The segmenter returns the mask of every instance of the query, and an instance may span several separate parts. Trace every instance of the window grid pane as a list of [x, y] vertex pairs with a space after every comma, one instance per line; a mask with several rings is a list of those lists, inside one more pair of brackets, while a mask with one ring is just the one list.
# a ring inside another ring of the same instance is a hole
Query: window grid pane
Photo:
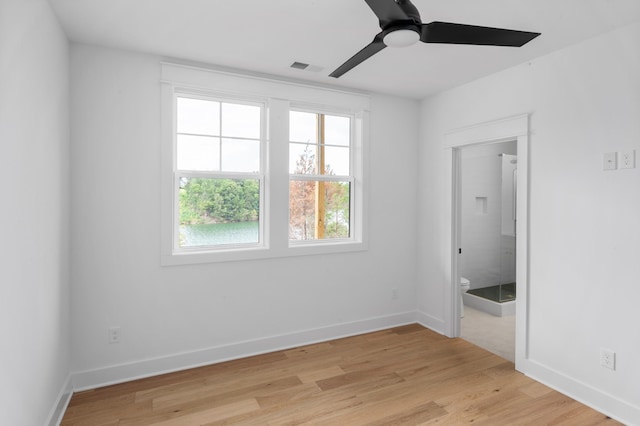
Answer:
[[334, 147], [324, 146], [324, 152], [325, 156], [324, 160], [325, 166], [324, 174], [344, 176], [349, 176], [350, 172], [349, 159], [350, 152], [349, 147]]
[[216, 136], [220, 136], [220, 103], [215, 101], [178, 97], [177, 100], [177, 133]]
[[295, 111], [290, 111], [290, 119], [289, 140], [293, 142], [298, 142], [316, 144], [317, 142], [317, 129], [316, 125], [317, 121], [317, 115], [314, 113]]
[[316, 159], [317, 145], [313, 144], [306, 144], [291, 142], [289, 145], [289, 174], [316, 174]]
[[229, 172], [245, 172], [258, 173], [260, 170], [260, 144], [259, 140], [245, 139], [235, 139], [223, 138], [221, 146], [221, 157], [222, 161], [221, 170]]
[[220, 171], [220, 139], [216, 137], [177, 134], [177, 170], [208, 171]]
[[350, 133], [351, 129], [349, 117], [325, 115], [325, 138], [324, 143], [328, 145], [350, 146]]
[[259, 107], [251, 105], [228, 103], [222, 103], [221, 120], [221, 136], [238, 138], [255, 139], [260, 139], [260, 130], [261, 112]]

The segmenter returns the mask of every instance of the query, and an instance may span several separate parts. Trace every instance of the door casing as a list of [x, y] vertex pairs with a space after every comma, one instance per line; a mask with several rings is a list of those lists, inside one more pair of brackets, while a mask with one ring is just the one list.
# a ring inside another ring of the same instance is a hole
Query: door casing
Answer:
[[445, 176], [446, 196], [445, 205], [450, 208], [449, 214], [444, 216], [448, 222], [444, 229], [450, 229], [450, 239], [445, 239], [445, 261], [451, 263], [444, 268], [449, 272], [446, 281], [449, 289], [445, 293], [444, 333], [450, 337], [460, 337], [460, 316], [458, 302], [459, 295], [458, 250], [461, 246], [460, 222], [460, 183], [461, 179], [460, 160], [460, 152], [463, 147], [474, 145], [516, 141], [517, 145], [518, 159], [516, 230], [518, 237], [516, 241], [516, 336], [516, 348], [515, 352], [516, 368], [521, 371], [528, 358], [528, 320], [529, 316], [528, 269], [528, 236], [529, 166], [529, 114], [504, 119], [452, 130], [444, 135], [444, 146], [447, 168]]

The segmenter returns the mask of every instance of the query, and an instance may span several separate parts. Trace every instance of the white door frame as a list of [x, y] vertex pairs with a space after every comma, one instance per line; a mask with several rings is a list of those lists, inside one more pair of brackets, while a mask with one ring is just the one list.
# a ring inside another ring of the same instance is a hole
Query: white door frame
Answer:
[[459, 337], [460, 333], [459, 293], [458, 250], [461, 246], [460, 229], [460, 196], [459, 192], [460, 178], [460, 149], [465, 146], [512, 141], [517, 141], [518, 163], [516, 229], [516, 346], [515, 351], [516, 369], [521, 370], [528, 357], [528, 319], [529, 315], [528, 292], [528, 204], [529, 196], [528, 185], [529, 167], [528, 152], [529, 116], [525, 114], [500, 120], [452, 130], [444, 135], [444, 143], [445, 155], [447, 159], [445, 175], [445, 195], [448, 199], [445, 205], [450, 208], [449, 214], [445, 216], [445, 229], [450, 229], [451, 237], [445, 244], [445, 262], [450, 262], [444, 269], [449, 272], [447, 277], [448, 289], [445, 293], [445, 333], [450, 337]]

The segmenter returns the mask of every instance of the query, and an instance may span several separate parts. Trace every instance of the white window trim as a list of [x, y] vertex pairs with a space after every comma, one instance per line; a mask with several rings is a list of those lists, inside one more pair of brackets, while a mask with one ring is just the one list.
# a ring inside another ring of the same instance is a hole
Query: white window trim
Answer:
[[[161, 264], [165, 266], [217, 262], [362, 251], [368, 249], [367, 226], [368, 195], [366, 190], [368, 153], [370, 97], [362, 94], [221, 71], [169, 63], [161, 63], [161, 252]], [[174, 250], [175, 192], [176, 181], [174, 171], [175, 146], [174, 137], [176, 115], [174, 97], [176, 92], [233, 100], [265, 103], [267, 111], [265, 155], [260, 155], [265, 163], [261, 171], [264, 187], [264, 198], [261, 202], [261, 219], [262, 245], [227, 247], [210, 251], [198, 250]], [[289, 180], [288, 158], [289, 144], [289, 111], [292, 107], [335, 114], [343, 113], [355, 117], [351, 151], [354, 185], [352, 202], [353, 221], [352, 238], [290, 244], [288, 236]]]

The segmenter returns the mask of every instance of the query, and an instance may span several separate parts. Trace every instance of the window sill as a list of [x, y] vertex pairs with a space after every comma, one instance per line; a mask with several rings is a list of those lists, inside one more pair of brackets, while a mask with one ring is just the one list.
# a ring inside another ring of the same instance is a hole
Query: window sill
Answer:
[[313, 255], [336, 254], [365, 251], [369, 248], [365, 242], [344, 241], [332, 243], [323, 243], [297, 244], [281, 249], [261, 247], [210, 251], [173, 253], [167, 254], [163, 253], [161, 260], [161, 266], [175, 266], [197, 264], [265, 259]]

